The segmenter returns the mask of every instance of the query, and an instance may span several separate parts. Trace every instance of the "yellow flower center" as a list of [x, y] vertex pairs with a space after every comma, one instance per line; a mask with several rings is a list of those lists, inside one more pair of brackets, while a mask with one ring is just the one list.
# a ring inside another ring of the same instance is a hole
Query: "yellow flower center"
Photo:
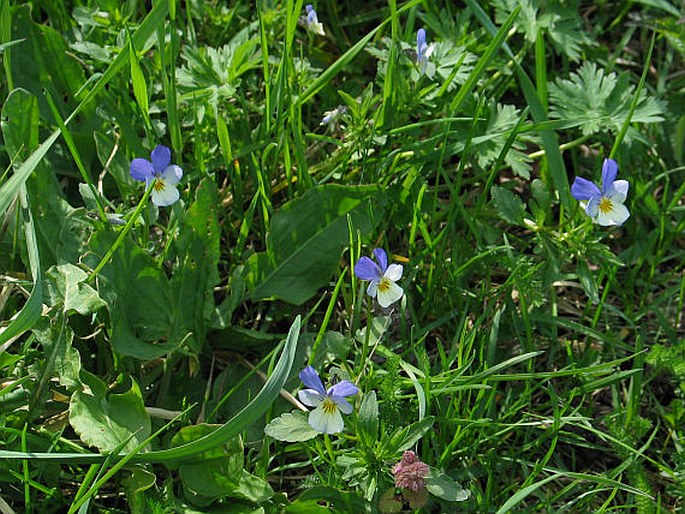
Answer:
[[332, 399], [327, 397], [323, 401], [321, 405], [321, 406], [323, 410], [326, 414], [330, 414], [334, 413], [337, 409], [337, 405], [336, 404]]
[[165, 186], [165, 183], [163, 179], [159, 178], [155, 178], [153, 184], [153, 190], [158, 192], [163, 190]]
[[390, 288], [391, 284], [391, 282], [388, 278], [384, 277], [383, 277], [378, 284], [378, 291], [382, 293], [383, 293], [387, 292]]
[[599, 203], [599, 210], [603, 213], [605, 214], [611, 212], [613, 208], [613, 204], [611, 200], [610, 199], [606, 197], [602, 197]]

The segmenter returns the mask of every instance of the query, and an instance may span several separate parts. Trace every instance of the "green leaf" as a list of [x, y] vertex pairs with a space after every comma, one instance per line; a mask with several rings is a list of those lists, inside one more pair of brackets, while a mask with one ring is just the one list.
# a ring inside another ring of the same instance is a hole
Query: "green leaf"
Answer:
[[6, 151], [10, 159], [17, 159], [17, 163], [22, 163], [38, 145], [38, 135], [39, 113], [37, 100], [35, 96], [24, 89], [19, 88], [10, 92], [3, 105], [0, 121]]
[[306, 413], [296, 411], [289, 413], [285, 413], [271, 421], [264, 429], [265, 434], [277, 440], [287, 442], [297, 442], [306, 441], [315, 437], [321, 433], [311, 427], [308, 422], [308, 417]]
[[523, 220], [525, 213], [525, 207], [521, 199], [513, 192], [506, 188], [497, 186], [492, 186], [492, 193], [493, 203], [498, 213], [504, 220], [514, 224], [523, 224]]
[[358, 415], [358, 421], [357, 426], [359, 431], [367, 437], [369, 441], [374, 442], [378, 439], [379, 413], [379, 409], [375, 391], [372, 390], [364, 395], [361, 402]]
[[138, 56], [131, 41], [129, 39], [129, 52], [130, 70], [133, 88], [134, 96], [144, 116], [147, 116], [149, 112], [148, 90], [144, 74], [138, 60]]
[[352, 226], [364, 235], [370, 233], [384, 212], [385, 197], [378, 186], [352, 186], [326, 185], [310, 189], [300, 198], [288, 202], [273, 216], [267, 240], [267, 251], [253, 255], [246, 263], [244, 275], [252, 300], [279, 299], [298, 305], [303, 303], [316, 294], [317, 290], [327, 284], [338, 265], [341, 251], [348, 244], [348, 216]]
[[275, 493], [267, 481], [251, 474], [244, 470], [243, 469], [238, 487], [230, 493], [230, 497], [247, 500], [257, 504], [263, 503], [271, 498]]
[[180, 261], [170, 282], [171, 292], [175, 299], [175, 307], [173, 318], [176, 324], [184, 327], [184, 331], [193, 333], [187, 344], [192, 348], [199, 351], [207, 331], [206, 326], [213, 316], [215, 311], [214, 288], [220, 281], [218, 266], [220, 255], [220, 242], [221, 232], [217, 216], [218, 188], [212, 179], [203, 179], [197, 187], [195, 201], [188, 209], [182, 222], [179, 234], [175, 242]]
[[72, 264], [64, 264], [50, 267], [45, 274], [46, 279], [45, 286], [47, 301], [53, 306], [62, 305], [65, 313], [75, 311], [82, 315], [86, 315], [94, 312], [106, 305], [95, 290], [85, 282], [88, 276], [83, 270]]
[[133, 450], [150, 435], [151, 427], [149, 415], [145, 409], [140, 389], [133, 379], [129, 390], [120, 394], [115, 393], [107, 394], [107, 385], [96, 376], [82, 369], [81, 376], [83, 384], [83, 389], [77, 391], [72, 395], [69, 408], [69, 422], [84, 443], [96, 447], [102, 452], [114, 451], [124, 441], [129, 440], [124, 449], [129, 452]]
[[[109, 263], [101, 270], [98, 283], [100, 295], [107, 304], [112, 324], [111, 341], [113, 349], [122, 355], [148, 360], [162, 356], [178, 348], [186, 334], [178, 324], [174, 314], [174, 305], [168, 279], [153, 258], [127, 238], [117, 250]], [[98, 232], [91, 238], [90, 245], [93, 252], [85, 261], [93, 268], [113, 243], [117, 234], [110, 232]]]
[[[243, 447], [240, 437], [235, 437], [201, 455], [197, 456], [194, 462], [184, 464], [179, 467], [179, 474], [185, 491], [193, 497], [199, 496], [213, 499], [223, 497], [232, 493], [238, 486], [242, 474], [244, 462]], [[183, 427], [173, 439], [171, 444], [178, 445], [194, 441], [215, 431], [218, 427], [209, 425], [193, 425], [187, 427]]]
[[[619, 76], [612, 72], [607, 73], [592, 62], [585, 62], [578, 71], [571, 73], [570, 79], [558, 79], [549, 85], [550, 105], [550, 117], [562, 119], [577, 119], [582, 121], [582, 131], [586, 136], [602, 131], [618, 132], [629, 115], [635, 87], [630, 84], [630, 77], [627, 73]], [[645, 92], [641, 90], [639, 101], [630, 121], [640, 123], [654, 123], [663, 121], [663, 109], [660, 103], [652, 97], [647, 97]]]
[[60, 384], [70, 390], [78, 389], [81, 385], [80, 375], [81, 367], [80, 353], [72, 345], [74, 334], [72, 330], [64, 321], [64, 315], [59, 312], [55, 319], [41, 318], [34, 328], [33, 332], [43, 348], [44, 354], [48, 356], [45, 373], [50, 377], [55, 376]]
[[389, 444], [388, 445], [388, 451], [391, 453], [398, 453], [411, 448], [430, 430], [431, 430], [434, 424], [434, 418], [432, 416], [424, 418], [420, 421], [413, 423], [409, 426], [398, 430], [391, 435]]
[[466, 490], [458, 483], [445, 474], [431, 467], [426, 482], [426, 489], [432, 494], [446, 501], [455, 502], [464, 501], [470, 497], [469, 491]]

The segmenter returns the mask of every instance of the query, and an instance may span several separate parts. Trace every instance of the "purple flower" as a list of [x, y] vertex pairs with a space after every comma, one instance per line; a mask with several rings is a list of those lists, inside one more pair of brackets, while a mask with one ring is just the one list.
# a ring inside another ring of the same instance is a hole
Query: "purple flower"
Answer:
[[158, 206], [169, 206], [176, 202], [179, 198], [180, 194], [176, 187], [183, 175], [183, 171], [178, 165], [171, 164], [171, 152], [169, 148], [159, 144], [151, 153], [151, 162], [143, 158], [136, 158], [131, 162], [130, 169], [130, 174], [133, 179], [145, 182], [147, 188], [152, 182], [153, 186], [151, 196], [153, 203]]
[[392, 471], [395, 479], [395, 486], [399, 488], [408, 489], [414, 492], [418, 492], [426, 488], [426, 484], [425, 480], [429, 473], [429, 466], [421, 461], [414, 451], [408, 450], [404, 452], [400, 462], [394, 466]]
[[401, 279], [403, 272], [403, 267], [398, 264], [387, 265], [387, 256], [384, 250], [380, 248], [376, 248], [373, 252], [378, 264], [368, 257], [362, 256], [355, 265], [354, 269], [355, 273], [360, 279], [370, 281], [366, 292], [372, 297], [377, 297], [379, 305], [384, 308], [401, 299], [404, 293], [403, 289], [394, 282]]
[[359, 388], [349, 381], [343, 380], [326, 390], [319, 376], [312, 366], [307, 366], [298, 376], [308, 389], [298, 391], [298, 397], [302, 403], [315, 409], [309, 413], [308, 421], [311, 427], [324, 434], [331, 434], [340, 432], [345, 428], [341, 413], [348, 414], [352, 413], [353, 407], [344, 397], [357, 395]]
[[603, 226], [621, 225], [629, 218], [630, 214], [624, 204], [629, 188], [629, 182], [625, 180], [615, 180], [618, 169], [617, 163], [612, 159], [605, 159], [602, 168], [602, 191], [592, 182], [580, 177], [576, 177], [571, 187], [573, 197], [580, 201], [588, 216], [596, 223]]
[[311, 4], [306, 4], [307, 20], [307, 27], [309, 31], [322, 36], [325, 36], [325, 34], [322, 23], [318, 21], [317, 13]]

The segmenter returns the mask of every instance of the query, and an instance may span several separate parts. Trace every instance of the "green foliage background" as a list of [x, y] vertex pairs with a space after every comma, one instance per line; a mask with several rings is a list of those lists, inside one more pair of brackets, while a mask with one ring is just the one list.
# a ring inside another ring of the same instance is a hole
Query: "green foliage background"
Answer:
[[[666, 0], [626, 1], [354, 2], [320, 1], [315, 6], [326, 36], [307, 31], [303, 1], [218, 2], [1, 0], [0, 13], [2, 171], [0, 178], [0, 504], [2, 512], [445, 512], [678, 512], [685, 500], [684, 402], [685, 364], [685, 97], [685, 28], [680, 7]], [[310, 429], [297, 401], [298, 371], [312, 363], [327, 383], [349, 378], [362, 390], [342, 434], [323, 436]], [[621, 227], [594, 226], [569, 191], [576, 175], [598, 182], [606, 157], [617, 159], [620, 178], [630, 181], [628, 221]], [[184, 172], [179, 203], [160, 209], [128, 172], [132, 158], [145, 157], [161, 143]], [[366, 286], [352, 271], [356, 260], [378, 246], [404, 267], [402, 301], [384, 311], [365, 294]], [[428, 495], [421, 505], [393, 488], [392, 468], [409, 448], [431, 467]], [[434, 50], [424, 74], [415, 61], [416, 30], [423, 27]], [[331, 110], [337, 113], [331, 124], [320, 121]]]

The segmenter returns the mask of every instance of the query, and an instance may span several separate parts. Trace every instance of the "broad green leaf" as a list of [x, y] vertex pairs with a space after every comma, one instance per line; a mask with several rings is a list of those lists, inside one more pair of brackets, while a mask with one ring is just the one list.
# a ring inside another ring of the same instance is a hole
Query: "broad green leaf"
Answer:
[[24, 88], [37, 96], [41, 114], [43, 119], [53, 119], [44, 96], [44, 89], [53, 98], [65, 99], [68, 105], [75, 106], [75, 94], [85, 81], [83, 69], [76, 60], [69, 56], [69, 49], [62, 35], [47, 24], [36, 24], [31, 18], [31, 8], [27, 3], [14, 8], [12, 15], [12, 38], [23, 38], [23, 42], [11, 49], [10, 60], [15, 86]]
[[88, 276], [83, 270], [72, 264], [63, 264], [49, 268], [45, 274], [46, 278], [45, 287], [47, 301], [53, 306], [62, 305], [65, 313], [75, 311], [83, 315], [92, 313], [106, 305], [95, 290], [85, 282]]
[[218, 270], [221, 231], [219, 225], [216, 207], [219, 203], [217, 186], [212, 179], [203, 179], [196, 190], [196, 200], [188, 209], [181, 224], [180, 231], [175, 243], [180, 261], [170, 282], [171, 292], [175, 299], [174, 321], [193, 334], [187, 343], [194, 350], [199, 351], [205, 339], [208, 324], [215, 312], [214, 288], [220, 281]]
[[54, 319], [41, 318], [32, 331], [41, 344], [45, 355], [48, 356], [45, 366], [50, 366], [44, 371], [49, 377], [55, 376], [61, 385], [70, 390], [78, 389], [81, 385], [80, 377], [81, 365], [80, 353], [72, 345], [74, 334], [69, 325], [65, 323], [64, 314], [58, 312]]
[[268, 482], [243, 470], [240, 479], [239, 485], [235, 490], [231, 492], [230, 497], [247, 500], [256, 504], [262, 503], [270, 499], [275, 494]]
[[[238, 486], [242, 474], [244, 462], [243, 447], [240, 437], [235, 437], [196, 457], [195, 462], [183, 464], [179, 468], [179, 474], [185, 491], [193, 496], [207, 497], [212, 499], [226, 496], [233, 492]], [[215, 431], [219, 427], [208, 425], [192, 425], [181, 429], [172, 440], [172, 444], [179, 445], [192, 442]]]
[[38, 145], [39, 112], [36, 96], [24, 89], [18, 88], [9, 93], [3, 105], [0, 121], [6, 151], [10, 159], [17, 159], [16, 164], [22, 163]]
[[464, 501], [470, 497], [469, 491], [465, 490], [461, 485], [443, 473], [433, 468], [430, 468], [429, 476], [426, 479], [426, 489], [432, 494], [446, 501], [455, 502]]
[[[111, 340], [113, 349], [121, 354], [147, 360], [162, 356], [178, 348], [186, 334], [174, 316], [173, 299], [167, 277], [152, 258], [129, 239], [125, 239], [110, 261], [100, 272], [98, 284], [99, 294], [107, 304], [112, 325]], [[85, 261], [94, 268], [100, 258], [114, 242], [115, 233], [96, 233], [91, 239], [90, 245], [93, 252]]]
[[150, 435], [151, 427], [149, 415], [145, 409], [140, 389], [132, 379], [130, 389], [122, 394], [115, 393], [107, 394], [107, 385], [96, 376], [82, 369], [81, 377], [84, 387], [74, 392], [71, 398], [69, 409], [69, 420], [71, 425], [83, 442], [90, 446], [95, 446], [102, 452], [114, 451], [121, 443], [131, 438], [124, 448], [127, 451], [132, 451]]
[[303, 303], [316, 294], [317, 290], [327, 284], [338, 265], [342, 249], [348, 244], [348, 215], [353, 227], [364, 235], [370, 233], [383, 214], [386, 197], [378, 186], [352, 186], [326, 185], [310, 189], [303, 197], [288, 202], [273, 216], [267, 240], [267, 251], [253, 255], [246, 263], [244, 275], [252, 300], [279, 299], [298, 305]]
[[311, 427], [308, 422], [308, 417], [306, 413], [294, 411], [290, 413], [285, 413], [271, 421], [264, 429], [265, 434], [277, 440], [287, 442], [297, 442], [306, 441], [315, 437], [321, 433]]

